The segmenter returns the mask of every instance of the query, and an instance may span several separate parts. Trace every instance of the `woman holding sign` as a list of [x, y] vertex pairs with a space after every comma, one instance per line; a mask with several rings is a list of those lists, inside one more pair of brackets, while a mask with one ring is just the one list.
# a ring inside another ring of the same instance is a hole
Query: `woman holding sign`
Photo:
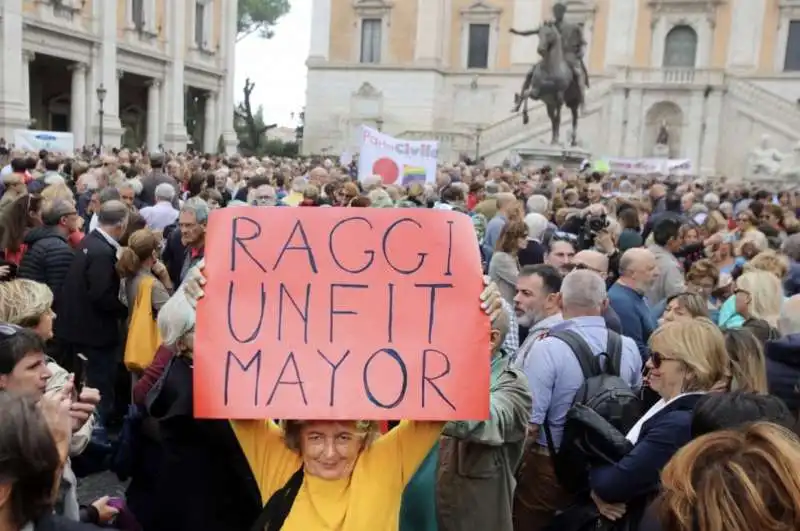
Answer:
[[[440, 436], [444, 422], [404, 421], [386, 435], [380, 436], [377, 422], [360, 420], [283, 421], [280, 426], [271, 421], [239, 421], [232, 422], [236, 436], [246, 457], [259, 488], [264, 506], [262, 513], [251, 529], [273, 531], [340, 530], [349, 531], [396, 530], [402, 494], [406, 485]], [[198, 268], [189, 273], [183, 286], [173, 298], [194, 302], [204, 294], [202, 288], [206, 280]], [[500, 294], [492, 283], [481, 294], [482, 307], [488, 315], [495, 316], [502, 311]], [[159, 316], [159, 324], [169, 319], [169, 302]], [[184, 329], [193, 334], [195, 323], [187, 323]]]

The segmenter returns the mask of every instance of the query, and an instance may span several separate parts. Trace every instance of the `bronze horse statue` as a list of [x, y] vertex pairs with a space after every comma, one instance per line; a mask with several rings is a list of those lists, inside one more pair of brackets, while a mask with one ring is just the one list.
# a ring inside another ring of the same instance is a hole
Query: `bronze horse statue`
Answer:
[[577, 78], [564, 57], [562, 40], [560, 32], [553, 23], [543, 25], [539, 31], [539, 39], [538, 52], [542, 59], [533, 69], [519, 99], [522, 104], [524, 125], [529, 122], [528, 111], [528, 99], [541, 100], [546, 106], [551, 123], [551, 145], [559, 144], [562, 106], [566, 105], [572, 111], [572, 129], [570, 137], [570, 146], [577, 146], [577, 131], [579, 111], [583, 103], [579, 84], [581, 80]]

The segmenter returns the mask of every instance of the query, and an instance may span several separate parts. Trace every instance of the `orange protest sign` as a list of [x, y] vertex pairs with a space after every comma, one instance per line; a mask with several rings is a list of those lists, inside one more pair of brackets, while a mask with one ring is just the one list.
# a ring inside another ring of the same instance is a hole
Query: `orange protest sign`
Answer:
[[194, 358], [194, 411], [197, 418], [367, 419], [416, 419], [423, 420], [480, 419], [488, 418], [490, 353], [488, 320], [478, 305], [483, 286], [474, 229], [468, 215], [440, 210], [388, 209], [237, 207], [212, 212], [206, 238], [206, 295], [199, 303]]

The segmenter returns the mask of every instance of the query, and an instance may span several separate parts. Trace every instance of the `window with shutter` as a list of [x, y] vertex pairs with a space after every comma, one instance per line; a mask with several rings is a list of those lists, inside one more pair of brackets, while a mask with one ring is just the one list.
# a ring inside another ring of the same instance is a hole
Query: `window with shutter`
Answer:
[[361, 36], [361, 44], [360, 63], [366, 63], [376, 64], [381, 62], [382, 26], [382, 19], [362, 19]]
[[195, 16], [194, 39], [195, 46], [199, 49], [203, 49], [204, 47], [205, 27], [204, 29], [205, 21], [205, 13], [206, 7], [205, 3], [201, 1], [197, 1], [195, 4]]
[[469, 24], [467, 68], [471, 68], [484, 69], [488, 68], [490, 32], [490, 24], [474, 24]]
[[666, 36], [663, 63], [663, 67], [686, 68], [694, 68], [696, 63], [698, 40], [697, 34], [692, 27], [685, 25], [681, 25], [673, 27]]
[[786, 52], [784, 66], [784, 71], [800, 71], [800, 20], [791, 20], [789, 26], [789, 32], [786, 47]]

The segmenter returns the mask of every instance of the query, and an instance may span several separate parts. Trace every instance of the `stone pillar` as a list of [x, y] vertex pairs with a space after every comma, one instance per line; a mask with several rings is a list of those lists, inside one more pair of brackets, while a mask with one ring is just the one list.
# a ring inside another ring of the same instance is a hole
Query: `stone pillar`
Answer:
[[608, 122], [610, 129], [608, 132], [607, 147], [607, 152], [615, 156], [622, 153], [623, 146], [624, 128], [626, 127], [625, 120], [626, 107], [627, 103], [625, 95], [625, 89], [618, 88], [614, 90], [611, 97], [610, 118]]
[[203, 151], [206, 153], [215, 153], [217, 150], [217, 146], [219, 138], [216, 113], [217, 107], [217, 92], [209, 91], [206, 96], [205, 100], [204, 121], [204, 137]]
[[641, 156], [649, 157], [653, 154], [642, 149], [642, 145], [645, 128], [643, 112], [643, 106], [644, 90], [640, 89], [631, 89], [627, 102], [627, 107], [626, 116], [627, 120], [625, 142], [621, 154], [626, 157], [630, 157], [635, 158]]
[[222, 113], [220, 119], [225, 153], [230, 155], [237, 151], [238, 143], [238, 138], [234, 129], [233, 117], [235, 96], [235, 47], [237, 32], [238, 10], [238, 2], [227, 2], [224, 9], [222, 36], [221, 42], [225, 67], [222, 91]]
[[699, 164], [695, 169], [701, 176], [708, 177], [716, 175], [718, 150], [721, 129], [723, 102], [723, 91], [715, 89], [709, 96], [707, 100], [705, 118], [704, 116], [705, 130]]
[[[117, 2], [102, 2], [101, 11], [100, 35], [101, 41], [99, 54], [100, 58], [100, 72], [94, 76], [99, 87], [101, 83], [107, 92], [103, 106], [104, 113], [103, 144], [108, 148], [120, 146], [123, 133], [119, 117], [119, 84], [120, 78], [117, 66]], [[93, 87], [93, 92], [98, 88]]]
[[605, 49], [605, 67], [620, 67], [633, 64], [635, 52], [639, 0], [615, 0], [609, 3], [609, 11], [607, 17], [608, 28]]
[[75, 148], [79, 149], [86, 145], [86, 134], [85, 122], [87, 102], [87, 89], [86, 82], [87, 64], [79, 62], [69, 67], [72, 72], [71, 95], [70, 128], [73, 135]]
[[442, 39], [444, 4], [444, 0], [418, 0], [414, 59], [416, 64], [423, 66], [436, 66], [440, 64], [442, 59]]
[[147, 148], [149, 152], [154, 152], [158, 150], [160, 135], [160, 115], [161, 81], [154, 79], [148, 83], [147, 132]]
[[[764, 19], [767, 9], [767, 0], [734, 0], [730, 6], [732, 19], [726, 64], [728, 69], [743, 71], [752, 71], [757, 69], [759, 65], [760, 54], [764, 24]], [[776, 41], [779, 47], [786, 48], [786, 38]]]
[[13, 143], [13, 130], [21, 128], [27, 128], [30, 118], [23, 104], [22, 85], [19, 76], [22, 71], [22, 0], [2, 0], [0, 11], [0, 60], [0, 136]]
[[27, 128], [30, 124], [30, 119], [32, 114], [31, 103], [30, 67], [30, 63], [35, 59], [35, 53], [30, 51], [24, 51], [22, 57], [22, 68], [21, 79], [22, 87], [21, 92], [24, 112], [28, 119]]
[[[528, 30], [538, 28], [542, 22], [543, 0], [514, 0], [513, 5], [513, 28], [519, 30]], [[537, 51], [538, 41], [538, 36], [532, 36], [525, 37], [517, 36], [512, 36], [511, 53], [511, 61], [512, 67], [517, 67], [527, 70], [533, 64], [539, 60]]]
[[702, 118], [704, 114], [705, 99], [703, 90], [695, 90], [691, 96], [689, 112], [684, 115], [684, 130], [682, 136], [681, 148], [676, 158], [689, 158], [692, 162], [694, 169], [699, 171], [701, 159], [701, 150], [702, 134], [704, 122]]
[[185, 109], [184, 60], [187, 46], [186, 39], [187, 2], [184, 0], [167, 2], [168, 22], [168, 52], [169, 59], [166, 78], [167, 82], [167, 92], [165, 104], [165, 110], [167, 114], [167, 122], [164, 137], [164, 149], [178, 152], [182, 152], [186, 150], [188, 139], [185, 123]]
[[[312, 17], [311, 40], [308, 61], [326, 62], [329, 58], [331, 17], [332, 11], [331, 0], [313, 0], [312, 13]], [[227, 38], [223, 27], [223, 39]]]

